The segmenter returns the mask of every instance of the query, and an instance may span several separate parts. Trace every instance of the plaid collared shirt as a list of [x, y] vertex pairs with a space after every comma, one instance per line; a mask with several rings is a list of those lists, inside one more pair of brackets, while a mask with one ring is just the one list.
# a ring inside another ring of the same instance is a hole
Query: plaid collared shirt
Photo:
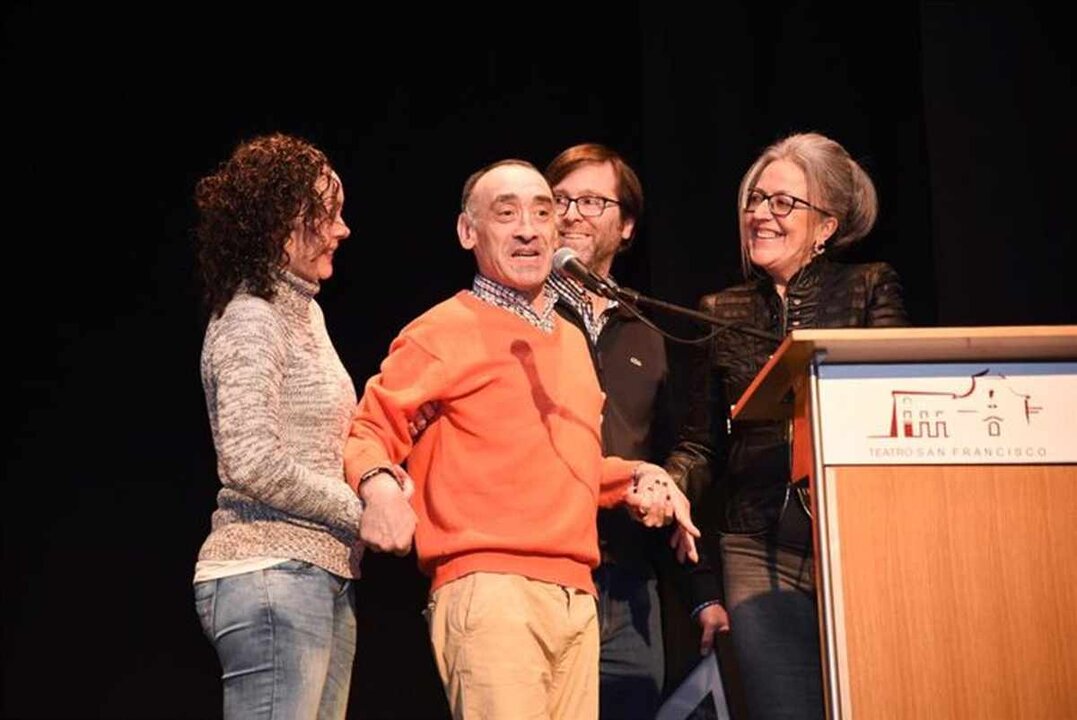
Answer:
[[543, 332], [552, 333], [554, 328], [555, 306], [559, 293], [552, 288], [548, 282], [543, 286], [542, 292], [547, 302], [541, 314], [536, 312], [529, 301], [518, 291], [476, 273], [471, 291], [476, 297], [495, 306], [505, 309], [519, 316]]
[[590, 296], [582, 286], [575, 281], [557, 272], [552, 272], [547, 282], [581, 317], [592, 344], [597, 344], [599, 336], [610, 315], [618, 306], [618, 301], [610, 300], [604, 311], [596, 318]]

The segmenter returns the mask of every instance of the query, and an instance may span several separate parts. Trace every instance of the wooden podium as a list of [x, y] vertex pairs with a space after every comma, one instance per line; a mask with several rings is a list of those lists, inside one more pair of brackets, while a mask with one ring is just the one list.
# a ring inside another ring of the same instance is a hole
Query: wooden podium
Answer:
[[788, 418], [793, 424], [794, 477], [811, 476], [823, 672], [828, 718], [1077, 718], [1077, 326], [799, 330], [788, 336], [733, 409], [734, 419]]

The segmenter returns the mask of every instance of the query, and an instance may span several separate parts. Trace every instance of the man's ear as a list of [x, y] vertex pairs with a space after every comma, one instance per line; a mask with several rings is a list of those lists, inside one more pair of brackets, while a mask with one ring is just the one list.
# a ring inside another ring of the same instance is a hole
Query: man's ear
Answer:
[[462, 247], [467, 250], [472, 250], [476, 244], [476, 236], [475, 229], [470, 220], [466, 212], [461, 212], [458, 217], [457, 222], [457, 230], [459, 241]]

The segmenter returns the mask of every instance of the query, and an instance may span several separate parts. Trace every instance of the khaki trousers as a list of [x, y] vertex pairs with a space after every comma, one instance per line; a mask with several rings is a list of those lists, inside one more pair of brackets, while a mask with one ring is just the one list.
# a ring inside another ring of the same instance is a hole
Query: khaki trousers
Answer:
[[585, 720], [598, 717], [599, 635], [595, 599], [584, 591], [514, 575], [482, 572], [470, 574], [439, 587], [433, 594], [427, 611], [434, 655], [455, 720], [555, 720]]

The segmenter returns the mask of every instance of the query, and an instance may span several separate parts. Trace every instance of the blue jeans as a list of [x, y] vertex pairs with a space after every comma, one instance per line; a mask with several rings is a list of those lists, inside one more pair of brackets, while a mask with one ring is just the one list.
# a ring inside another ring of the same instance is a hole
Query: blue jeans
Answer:
[[224, 718], [306, 719], [315, 720], [344, 719], [346, 711], [355, 649], [356, 621], [353, 582], [305, 562], [293, 560], [265, 569], [194, 584], [195, 605], [204, 631], [215, 647], [222, 666]]
[[817, 720], [824, 715], [818, 615], [814, 584], [811, 522], [799, 502], [790, 501], [786, 505], [777, 526], [769, 532], [756, 535], [723, 535], [720, 539], [727, 606], [730, 616], [731, 640], [743, 684], [746, 705], [752, 720]]
[[656, 578], [643, 578], [636, 573], [613, 564], [604, 564], [593, 573], [598, 592], [598, 611], [600, 635], [600, 690], [599, 709], [602, 720], [618, 720], [654, 717], [659, 706], [664, 676], [664, 660], [660, 610]]

